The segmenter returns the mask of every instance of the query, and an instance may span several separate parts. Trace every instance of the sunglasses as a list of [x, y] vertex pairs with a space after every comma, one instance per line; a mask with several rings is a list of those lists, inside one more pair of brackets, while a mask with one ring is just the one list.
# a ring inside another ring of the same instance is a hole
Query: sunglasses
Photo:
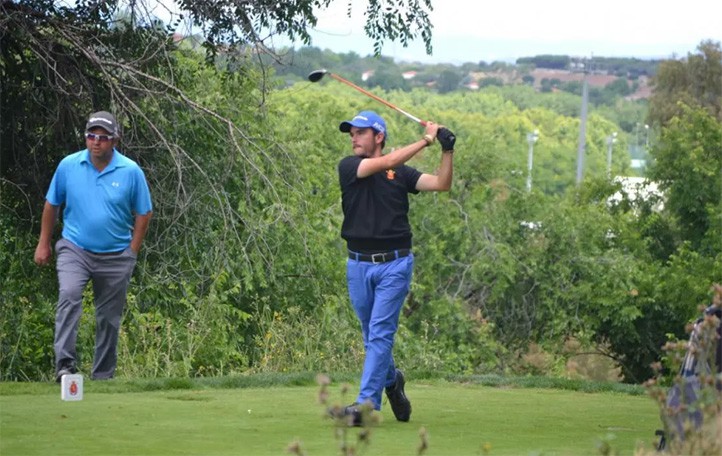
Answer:
[[90, 140], [92, 141], [97, 140], [101, 142], [106, 142], [110, 141], [114, 139], [114, 135], [105, 135], [90, 133], [86, 133], [85, 135], [86, 139]]

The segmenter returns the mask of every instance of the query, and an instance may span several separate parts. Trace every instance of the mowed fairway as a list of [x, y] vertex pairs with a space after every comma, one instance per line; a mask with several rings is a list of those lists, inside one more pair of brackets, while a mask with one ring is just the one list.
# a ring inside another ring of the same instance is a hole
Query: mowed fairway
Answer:
[[[225, 389], [209, 388], [146, 392], [93, 392], [93, 382], [87, 382], [83, 401], [61, 402], [59, 387], [41, 385], [31, 393], [7, 394], [0, 395], [0, 455], [282, 455], [291, 442], [298, 440], [304, 453], [310, 455], [339, 455], [339, 441], [335, 439], [334, 422], [324, 417], [324, 407], [317, 402], [318, 387], [306, 386]], [[651, 448], [654, 431], [660, 425], [657, 407], [648, 396], [609, 392], [591, 393], [549, 389], [519, 388], [500, 388], [442, 381], [414, 381], [410, 379], [406, 389], [414, 407], [411, 422], [402, 424], [394, 419], [389, 406], [385, 404], [381, 424], [373, 428], [369, 447], [363, 454], [386, 455], [415, 455], [420, 442], [419, 432], [422, 427], [428, 431], [428, 455], [480, 455], [485, 449], [492, 455], [573, 455], [600, 454], [596, 446], [603, 438], [621, 455], [631, 455], [639, 443]], [[339, 384], [329, 388], [332, 402], [342, 402]], [[348, 431], [349, 443], [356, 444], [357, 428]]]

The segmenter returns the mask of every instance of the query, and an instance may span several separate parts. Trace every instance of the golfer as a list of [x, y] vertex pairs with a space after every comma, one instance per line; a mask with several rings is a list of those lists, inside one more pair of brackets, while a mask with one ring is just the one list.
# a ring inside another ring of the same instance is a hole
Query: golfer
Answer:
[[62, 236], [55, 245], [59, 286], [59, 296], [56, 312], [54, 343], [56, 381], [60, 382], [64, 375], [78, 372], [76, 345], [79, 323], [82, 313], [83, 291], [89, 281], [93, 282], [96, 324], [95, 349], [91, 378], [97, 380], [113, 378], [117, 362], [117, 345], [122, 314], [126, 301], [126, 292], [152, 213], [152, 204], [148, 186], [143, 171], [135, 162], [121, 154], [116, 148], [120, 133], [115, 117], [107, 111], [91, 114], [87, 122], [85, 134], [86, 149], [66, 156], [58, 165], [49, 187], [42, 215], [40, 236], [33, 260], [39, 265], [48, 265], [52, 255], [51, 238], [60, 207], [64, 204]]
[[[408, 194], [423, 191], [448, 191], [451, 187], [455, 136], [449, 130], [427, 121], [423, 137], [417, 141], [386, 154], [382, 153], [388, 138], [385, 120], [373, 111], [362, 111], [351, 120], [340, 123], [340, 132], [349, 133], [353, 154], [340, 160], [338, 167], [344, 217], [341, 234], [348, 247], [347, 284], [351, 303], [360, 322], [365, 350], [365, 358], [358, 397], [355, 402], [342, 410], [352, 425], [361, 425], [361, 404], [370, 403], [376, 411], [381, 409], [382, 393], [384, 389], [396, 419], [405, 422], [410, 420], [411, 405], [404, 391], [405, 380], [402, 371], [395, 367], [392, 351], [401, 309], [410, 288], [414, 259], [412, 251], [412, 234], [408, 218], [409, 203]], [[437, 174], [422, 173], [404, 164], [420, 151], [436, 142], [438, 137], [442, 149], [441, 164]]]

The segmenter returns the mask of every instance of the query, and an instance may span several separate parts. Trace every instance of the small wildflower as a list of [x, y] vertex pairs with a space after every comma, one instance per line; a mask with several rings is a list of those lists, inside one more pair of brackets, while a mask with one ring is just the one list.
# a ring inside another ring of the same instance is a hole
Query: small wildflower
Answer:
[[419, 432], [420, 439], [420, 443], [418, 448], [417, 451], [417, 455], [421, 456], [425, 453], [428, 448], [428, 433], [425, 427], [422, 427]]
[[305, 454], [302, 450], [301, 445], [299, 441], [295, 441], [290, 444], [289, 445], [286, 450], [289, 453], [294, 454], [299, 456], [303, 456]]
[[490, 443], [488, 442], [486, 442], [481, 446], [482, 454], [487, 455], [491, 452], [492, 447]]

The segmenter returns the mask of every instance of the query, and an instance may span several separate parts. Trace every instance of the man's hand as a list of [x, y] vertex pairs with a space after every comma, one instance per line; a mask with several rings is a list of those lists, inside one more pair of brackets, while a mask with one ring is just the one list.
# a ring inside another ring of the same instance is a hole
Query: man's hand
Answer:
[[45, 243], [39, 243], [36, 248], [35, 254], [34, 256], [34, 260], [37, 265], [42, 266], [49, 264], [50, 260], [52, 256], [52, 249], [50, 245]]
[[436, 137], [437, 139], [438, 132], [440, 128], [439, 124], [437, 124], [429, 120], [429, 121], [426, 122], [425, 131], [425, 135], [429, 135], [432, 139], [433, 141]]
[[455, 145], [456, 137], [453, 132], [448, 129], [444, 127], [438, 129], [437, 138], [442, 147], [442, 151], [453, 151]]

